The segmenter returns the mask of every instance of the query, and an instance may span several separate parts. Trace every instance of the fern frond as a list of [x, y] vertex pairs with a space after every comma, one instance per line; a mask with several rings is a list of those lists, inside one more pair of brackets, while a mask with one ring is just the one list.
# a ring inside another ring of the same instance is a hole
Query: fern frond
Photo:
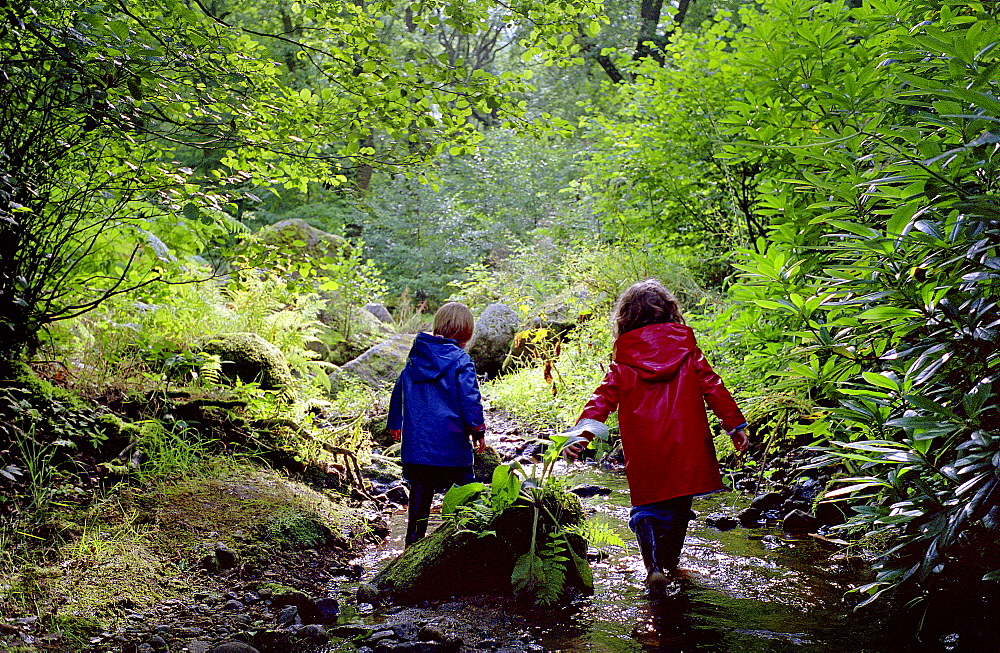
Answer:
[[585, 538], [590, 546], [597, 548], [603, 548], [609, 546], [616, 546], [626, 549], [627, 545], [609, 523], [592, 517], [577, 525], [567, 528], [567, 532], [573, 533], [581, 536]]
[[535, 602], [539, 605], [550, 605], [560, 599], [564, 592], [566, 584], [567, 572], [566, 566], [570, 559], [568, 555], [568, 543], [563, 532], [556, 532], [551, 538], [540, 553], [542, 573], [542, 581], [535, 590]]
[[221, 382], [222, 370], [222, 364], [221, 357], [216, 354], [203, 354], [203, 359], [200, 364], [198, 374], [202, 385], [217, 385]]

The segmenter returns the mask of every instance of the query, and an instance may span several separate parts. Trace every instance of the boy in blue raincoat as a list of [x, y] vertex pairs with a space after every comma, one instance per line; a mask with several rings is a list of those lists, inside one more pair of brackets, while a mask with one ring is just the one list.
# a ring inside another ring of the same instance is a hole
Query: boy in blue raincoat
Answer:
[[474, 319], [470, 310], [463, 304], [449, 301], [436, 312], [431, 334], [419, 332], [411, 349], [405, 366], [394, 386], [389, 407], [388, 428], [395, 440], [402, 441], [401, 454], [403, 474], [410, 487], [406, 541], [407, 546], [425, 536], [434, 491], [473, 482], [473, 441], [479, 453], [485, 450], [485, 426], [480, 392], [473, 362], [464, 349], [473, 334]]

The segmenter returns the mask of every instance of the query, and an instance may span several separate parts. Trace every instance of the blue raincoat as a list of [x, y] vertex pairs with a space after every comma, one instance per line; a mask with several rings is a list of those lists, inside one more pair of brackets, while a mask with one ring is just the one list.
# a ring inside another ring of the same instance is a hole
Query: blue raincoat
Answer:
[[469, 434], [471, 430], [484, 424], [480, 392], [473, 362], [466, 352], [453, 340], [419, 332], [410, 351], [407, 362], [394, 387], [390, 402], [387, 428], [402, 430], [401, 459], [403, 463], [455, 467], [465, 467], [473, 464], [473, 452]]

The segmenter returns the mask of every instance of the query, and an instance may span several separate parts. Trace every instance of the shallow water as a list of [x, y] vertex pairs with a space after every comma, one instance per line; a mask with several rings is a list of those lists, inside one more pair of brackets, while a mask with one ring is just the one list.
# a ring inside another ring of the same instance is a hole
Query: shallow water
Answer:
[[[594, 564], [595, 593], [558, 609], [504, 607], [512, 621], [499, 627], [518, 628], [523, 649], [570, 652], [583, 651], [629, 652], [634, 651], [709, 651], [758, 653], [839, 651], [851, 653], [887, 653], [901, 648], [888, 645], [876, 624], [851, 612], [842, 595], [851, 585], [860, 582], [851, 571], [829, 561], [834, 550], [817, 539], [789, 540], [772, 529], [736, 529], [723, 532], [705, 525], [704, 517], [716, 511], [735, 513], [751, 498], [724, 492], [694, 501], [698, 518], [690, 525], [680, 564], [686, 576], [672, 584], [667, 598], [650, 600], [642, 584], [644, 573], [634, 538], [626, 526], [629, 504], [624, 475], [576, 465], [568, 486], [584, 483], [610, 487], [613, 494], [585, 499], [597, 517], [610, 523], [630, 547], [625, 551], [613, 546], [602, 561]], [[360, 561], [367, 568], [399, 553], [406, 515], [398, 512], [392, 519], [393, 534], [382, 547], [368, 551]], [[461, 609], [450, 603], [447, 610], [483, 611], [490, 601], [471, 601]], [[380, 609], [357, 616], [372, 624], [388, 618]], [[425, 606], [421, 613], [409, 616], [426, 620], [434, 616], [434, 606]]]

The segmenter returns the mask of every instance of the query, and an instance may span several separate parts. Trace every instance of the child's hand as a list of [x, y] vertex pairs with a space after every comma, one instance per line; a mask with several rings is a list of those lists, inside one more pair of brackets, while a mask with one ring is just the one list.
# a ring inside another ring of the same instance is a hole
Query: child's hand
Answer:
[[[567, 445], [562, 452], [566, 459], [572, 462], [577, 460], [582, 453], [589, 445], [589, 441], [585, 439], [581, 439], [580, 441]], [[585, 431], [584, 431], [588, 435], [592, 435]]]
[[484, 453], [486, 449], [485, 434], [481, 438], [473, 440], [474, 447], [476, 452], [481, 454]]
[[741, 454], [745, 452], [749, 445], [749, 438], [746, 429], [739, 429], [732, 433], [730, 437], [736, 450]]
[[401, 441], [401, 429], [390, 429], [389, 432], [392, 438], [397, 442]]

